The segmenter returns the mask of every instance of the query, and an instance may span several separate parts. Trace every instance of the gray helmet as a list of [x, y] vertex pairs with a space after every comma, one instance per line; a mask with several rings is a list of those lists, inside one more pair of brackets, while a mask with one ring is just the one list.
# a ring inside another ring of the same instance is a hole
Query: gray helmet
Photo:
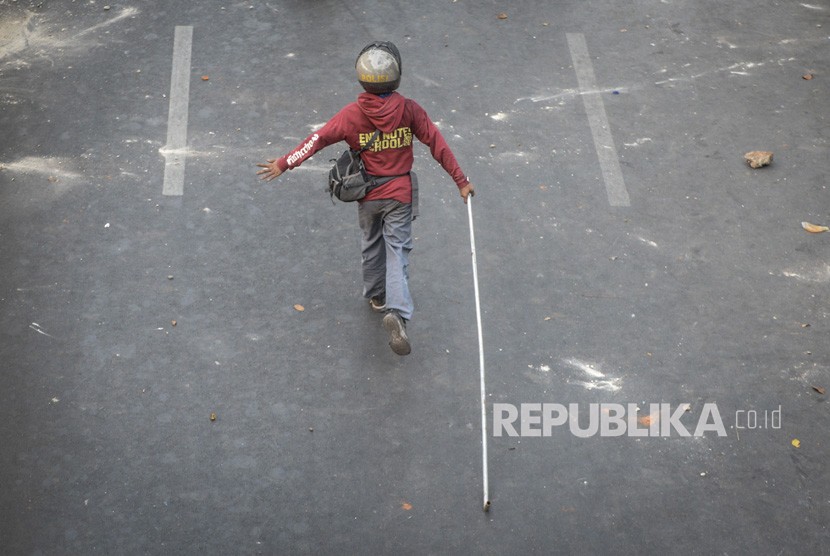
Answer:
[[358, 80], [365, 90], [371, 93], [380, 94], [392, 92], [399, 87], [401, 78], [401, 59], [399, 51], [393, 43], [386, 41], [369, 43], [359, 54], [355, 64]]

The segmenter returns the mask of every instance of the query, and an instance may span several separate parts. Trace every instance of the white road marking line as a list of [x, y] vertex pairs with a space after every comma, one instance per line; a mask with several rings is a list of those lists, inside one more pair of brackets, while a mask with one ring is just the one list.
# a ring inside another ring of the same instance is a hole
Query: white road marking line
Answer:
[[630, 206], [630, 199], [624, 183], [618, 156], [611, 134], [607, 116], [603, 101], [599, 94], [594, 71], [585, 40], [584, 35], [580, 33], [567, 33], [566, 35], [575, 71], [588, 119], [606, 187], [608, 199], [611, 206]]
[[187, 136], [191, 59], [193, 26], [175, 26], [168, 119], [167, 144], [158, 151], [165, 157], [165, 165], [163, 189], [163, 195], [174, 196], [181, 196], [183, 192], [186, 156], [187, 152]]

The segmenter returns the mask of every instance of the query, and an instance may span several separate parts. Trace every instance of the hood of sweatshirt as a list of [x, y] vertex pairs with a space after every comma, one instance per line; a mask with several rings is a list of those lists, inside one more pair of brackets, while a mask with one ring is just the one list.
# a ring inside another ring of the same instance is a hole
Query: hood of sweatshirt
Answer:
[[397, 92], [393, 92], [390, 96], [383, 98], [375, 94], [363, 92], [358, 96], [357, 103], [364, 115], [367, 116], [374, 126], [381, 131], [385, 133], [391, 133], [399, 127], [404, 113], [405, 102], [405, 98]]

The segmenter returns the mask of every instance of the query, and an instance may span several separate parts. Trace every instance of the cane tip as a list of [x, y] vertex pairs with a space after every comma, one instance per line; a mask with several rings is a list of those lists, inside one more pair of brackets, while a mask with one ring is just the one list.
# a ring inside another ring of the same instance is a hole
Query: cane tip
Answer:
[[491, 503], [488, 499], [484, 502], [483, 509], [484, 512], [489, 512], [490, 507]]

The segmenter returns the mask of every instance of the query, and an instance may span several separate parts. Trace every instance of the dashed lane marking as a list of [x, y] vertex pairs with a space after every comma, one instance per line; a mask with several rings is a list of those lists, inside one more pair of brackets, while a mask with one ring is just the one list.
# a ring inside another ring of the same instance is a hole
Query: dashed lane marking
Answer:
[[606, 188], [608, 199], [611, 206], [630, 206], [630, 199], [623, 178], [618, 156], [611, 133], [605, 108], [597, 86], [593, 66], [588, 52], [584, 35], [580, 33], [566, 33], [567, 39], [573, 63], [592, 134], [595, 147], [599, 160]]
[[174, 196], [179, 196], [183, 195], [186, 156], [187, 152], [187, 136], [191, 59], [193, 26], [176, 26], [174, 38], [167, 137], [167, 144], [158, 151], [165, 157], [165, 164], [163, 188], [163, 195]]

